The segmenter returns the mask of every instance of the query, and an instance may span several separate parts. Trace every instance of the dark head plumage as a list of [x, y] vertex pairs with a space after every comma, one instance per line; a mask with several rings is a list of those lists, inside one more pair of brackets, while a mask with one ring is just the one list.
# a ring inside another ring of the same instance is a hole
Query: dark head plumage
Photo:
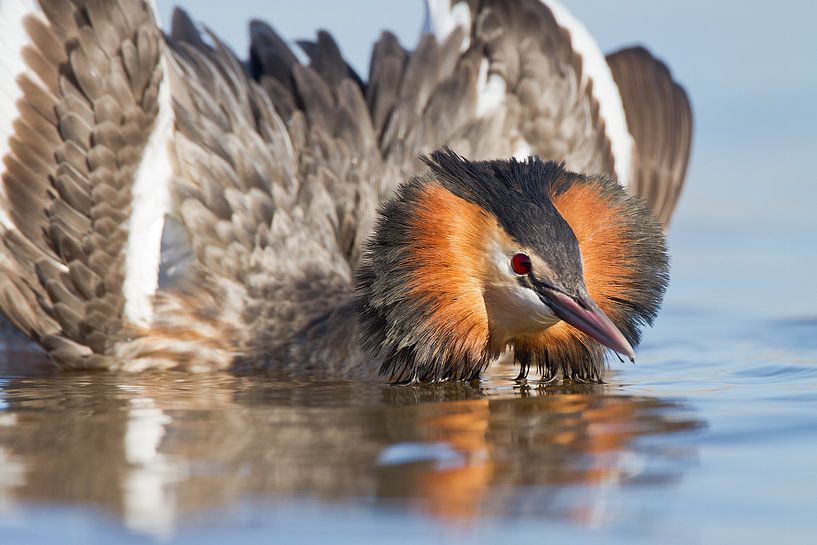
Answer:
[[468, 161], [446, 147], [431, 154], [423, 160], [433, 176], [452, 193], [480, 207], [495, 217], [508, 234], [522, 245], [532, 249], [542, 256], [549, 256], [548, 265], [562, 280], [564, 286], [576, 291], [581, 283], [581, 258], [577, 241], [571, 228], [558, 211], [548, 196], [549, 186], [566, 177], [575, 176], [567, 171], [562, 163], [550, 161], [545, 162], [533, 157], [523, 160]]

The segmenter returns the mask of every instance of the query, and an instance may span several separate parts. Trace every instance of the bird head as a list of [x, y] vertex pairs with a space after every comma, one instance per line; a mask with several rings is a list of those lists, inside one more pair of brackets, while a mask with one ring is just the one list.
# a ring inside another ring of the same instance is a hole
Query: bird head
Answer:
[[445, 149], [425, 158], [429, 171], [403, 184], [383, 207], [355, 278], [360, 301], [363, 343], [373, 356], [382, 360], [381, 372], [394, 382], [476, 378], [500, 353], [512, 347], [525, 375], [532, 364], [548, 377], [561, 373], [568, 378], [599, 380], [606, 348], [632, 359], [642, 325], [651, 323], [659, 307], [668, 279], [668, 264], [662, 228], [640, 200], [628, 196], [618, 184], [604, 177], [588, 177], [566, 171], [562, 165], [538, 160], [470, 162]]

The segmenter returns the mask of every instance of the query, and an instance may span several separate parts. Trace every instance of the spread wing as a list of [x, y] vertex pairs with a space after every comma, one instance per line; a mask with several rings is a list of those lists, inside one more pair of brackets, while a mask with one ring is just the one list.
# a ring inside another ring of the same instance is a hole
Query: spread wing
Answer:
[[428, 25], [438, 37], [448, 36], [455, 28], [470, 29], [471, 45], [483, 49], [483, 77], [479, 79], [478, 100], [482, 112], [488, 110], [493, 115], [511, 115], [509, 136], [517, 136], [515, 154], [535, 153], [544, 159], [563, 161], [573, 170], [589, 174], [604, 173], [616, 178], [630, 193], [643, 197], [666, 227], [679, 197], [689, 159], [692, 129], [692, 113], [686, 93], [673, 79], [667, 67], [642, 48], [628, 48], [604, 57], [585, 27], [556, 0], [523, 0], [518, 2], [449, 0], [428, 0]]
[[429, 26], [439, 38], [458, 28], [467, 29], [469, 47], [479, 52], [481, 58], [477, 92], [478, 114], [506, 117], [506, 136], [513, 138], [515, 155], [535, 154], [546, 160], [564, 161], [570, 169], [589, 174], [606, 174], [616, 178], [625, 186], [629, 185], [632, 139], [628, 131], [620, 96], [604, 57], [584, 26], [557, 2], [536, 0], [467, 2], [463, 0], [428, 0]]
[[629, 128], [635, 141], [631, 183], [631, 191], [645, 199], [664, 226], [668, 226], [682, 189], [690, 156], [692, 133], [692, 113], [688, 97], [682, 87], [674, 81], [668, 68], [642, 47], [633, 47], [616, 52], [606, 57], [622, 97]]
[[[341, 203], [352, 195], [337, 178], [355, 175], [364, 166], [365, 132], [336, 136], [331, 125], [334, 95], [313, 71], [294, 63], [294, 57], [280, 62], [292, 62], [290, 85], [305, 90], [297, 97], [307, 105], [301, 111], [255, 80], [246, 66], [213, 34], [202, 36], [184, 12], [176, 11], [168, 44], [168, 70], [175, 122], [171, 143], [174, 172], [172, 187], [172, 213], [166, 225], [161, 276], [169, 279], [157, 293], [153, 323], [144, 335], [121, 347], [119, 355], [138, 362], [134, 367], [188, 365], [195, 368], [226, 368], [238, 355], [254, 364], [267, 363], [260, 356], [274, 353], [286, 360], [286, 342], [324, 311], [342, 305], [350, 296], [351, 271]], [[348, 108], [365, 108], [358, 86], [343, 83], [337, 92], [348, 100]], [[361, 142], [355, 150], [341, 147], [342, 142]], [[294, 108], [286, 119], [280, 114], [288, 105]], [[356, 131], [354, 124], [343, 123], [344, 131]]]
[[0, 95], [0, 146], [2, 186], [0, 202], [0, 307], [9, 319], [31, 337], [41, 343], [57, 363], [70, 367], [112, 367], [108, 356], [113, 345], [127, 335], [127, 246], [140, 243], [128, 239], [143, 153], [157, 125], [161, 79], [160, 61], [161, 37], [145, 2], [80, 2], [8, 0], [0, 5], [1, 62]]

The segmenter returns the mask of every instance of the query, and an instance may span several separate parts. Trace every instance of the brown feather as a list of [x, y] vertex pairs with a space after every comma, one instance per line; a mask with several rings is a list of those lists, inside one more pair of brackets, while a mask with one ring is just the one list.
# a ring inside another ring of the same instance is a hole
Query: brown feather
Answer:
[[692, 113], [689, 100], [683, 88], [674, 81], [667, 67], [642, 47], [623, 49], [608, 56], [607, 60], [621, 95], [629, 128], [635, 142], [632, 172], [631, 192], [641, 197], [647, 202], [666, 229], [677, 204], [684, 181], [690, 156], [692, 133]]
[[[19, 52], [29, 71], [16, 81], [23, 95], [18, 102], [2, 183], [13, 228], [2, 228], [3, 313], [35, 339], [40, 339], [58, 365], [70, 367], [95, 367], [109, 363], [110, 349], [122, 336], [124, 299], [122, 294], [124, 256], [133, 177], [155, 117], [157, 89], [160, 81], [158, 76], [159, 33], [144, 2], [140, 0], [107, 1], [79, 0], [72, 2], [40, 0], [45, 19], [30, 16], [23, 21], [31, 42]], [[132, 52], [126, 73], [120, 56]]]

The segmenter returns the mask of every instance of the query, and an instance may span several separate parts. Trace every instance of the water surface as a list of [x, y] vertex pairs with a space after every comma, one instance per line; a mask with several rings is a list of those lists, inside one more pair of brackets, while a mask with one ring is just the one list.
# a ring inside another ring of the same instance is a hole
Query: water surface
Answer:
[[742, 319], [680, 308], [667, 310], [643, 347], [637, 365], [616, 363], [606, 385], [553, 385], [514, 381], [514, 369], [498, 366], [479, 384], [396, 386], [342, 382], [294, 382], [286, 377], [244, 377], [166, 373], [126, 376], [98, 373], [55, 373], [27, 353], [7, 353], [0, 392], [0, 535], [5, 543], [102, 543], [156, 540], [178, 543], [267, 542], [296, 543], [541, 542], [547, 535], [582, 543], [679, 542], [771, 542], [784, 535], [787, 543], [810, 543], [817, 534], [817, 465], [817, 319]]

